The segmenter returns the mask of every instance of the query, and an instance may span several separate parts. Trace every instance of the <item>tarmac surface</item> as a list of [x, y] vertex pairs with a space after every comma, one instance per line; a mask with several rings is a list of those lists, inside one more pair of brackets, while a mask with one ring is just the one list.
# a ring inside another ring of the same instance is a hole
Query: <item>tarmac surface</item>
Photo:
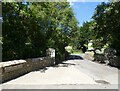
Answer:
[[118, 69], [113, 67], [107, 66], [103, 64], [96, 63], [89, 60], [85, 60], [82, 58], [82, 54], [81, 56], [76, 54], [77, 55], [71, 55], [71, 57], [66, 61], [58, 65], [56, 65], [52, 67], [46, 67], [46, 68], [31, 72], [18, 78], [14, 79], [3, 84], [2, 83], [2, 88], [5, 89], [118, 89]]

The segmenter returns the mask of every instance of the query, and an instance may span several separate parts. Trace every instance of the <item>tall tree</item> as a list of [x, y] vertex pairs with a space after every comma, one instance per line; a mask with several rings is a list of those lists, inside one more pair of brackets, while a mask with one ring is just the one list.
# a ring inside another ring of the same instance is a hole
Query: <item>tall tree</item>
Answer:
[[120, 31], [119, 27], [120, 29], [120, 2], [110, 2], [108, 3], [102, 3], [102, 4], [97, 6], [96, 10], [93, 16], [93, 18], [96, 23], [95, 28], [94, 28], [96, 35], [95, 33], [96, 39], [97, 39], [99, 44], [101, 44], [101, 48], [102, 47], [106, 44], [110, 45], [108, 46], [113, 48], [116, 49], [117, 53], [117, 55], [120, 55], [120, 43], [119, 41]]
[[[94, 22], [92, 21], [88, 22], [84, 22], [82, 26], [78, 28], [80, 29], [77, 31], [77, 36], [76, 37], [73, 45], [78, 49], [82, 49], [85, 50], [83, 49], [87, 50], [88, 44], [90, 41], [91, 40], [93, 40], [94, 35], [93, 37], [94, 33], [93, 28]], [[84, 52], [85, 52], [85, 51], [84, 50]]]
[[48, 47], [52, 47], [56, 49], [56, 53], [57, 57], [62, 57], [65, 52], [65, 51], [64, 47], [68, 45], [71, 41], [71, 40], [74, 36], [76, 31], [77, 31], [77, 22], [75, 18], [74, 14], [68, 2], [42, 2], [38, 3], [32, 2], [34, 3], [3, 3], [2, 8], [3, 6], [3, 60], [7, 60], [23, 58], [34, 57], [44, 56], [45, 55], [45, 51]]

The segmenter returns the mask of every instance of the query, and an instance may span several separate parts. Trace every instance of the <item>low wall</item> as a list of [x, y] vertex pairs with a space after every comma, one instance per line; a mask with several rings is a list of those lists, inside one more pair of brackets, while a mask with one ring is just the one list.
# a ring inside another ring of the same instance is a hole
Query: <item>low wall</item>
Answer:
[[32, 71], [37, 70], [41, 68], [42, 68], [56, 64], [55, 63], [55, 59], [53, 58], [47, 57], [44, 57], [40, 58], [35, 58], [23, 60], [16, 60], [5, 62], [1, 62], [0, 65], [0, 72], [1, 78], [2, 76], [1, 82], [5, 82], [20, 76]]
[[94, 59], [94, 52], [90, 52], [89, 51], [85, 52], [85, 54], [83, 56], [84, 59], [93, 61]]
[[100, 63], [106, 63], [107, 65], [106, 60], [106, 59], [104, 55], [105, 54], [95, 54], [94, 57], [94, 61], [96, 61]]
[[120, 56], [115, 55], [115, 50], [110, 48], [106, 48], [103, 53], [98, 52], [100, 53], [95, 53], [95, 55], [93, 51], [89, 52], [90, 51], [85, 52], [84, 56], [83, 57], [84, 59], [94, 61], [108, 65], [114, 66], [115, 67], [120, 68]]

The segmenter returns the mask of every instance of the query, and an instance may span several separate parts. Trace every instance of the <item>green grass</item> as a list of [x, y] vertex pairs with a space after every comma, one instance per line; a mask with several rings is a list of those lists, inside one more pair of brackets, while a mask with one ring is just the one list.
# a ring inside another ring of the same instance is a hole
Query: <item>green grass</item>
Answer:
[[81, 54], [82, 52], [82, 50], [77, 50], [70, 48], [72, 49], [67, 49], [65, 50], [71, 54]]
[[81, 54], [83, 52], [80, 50], [74, 50], [70, 53], [73, 54]]

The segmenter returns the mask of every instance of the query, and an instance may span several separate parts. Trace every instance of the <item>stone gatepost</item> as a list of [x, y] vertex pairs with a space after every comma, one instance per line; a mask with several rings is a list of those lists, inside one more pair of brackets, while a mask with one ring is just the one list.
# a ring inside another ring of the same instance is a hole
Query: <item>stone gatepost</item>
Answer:
[[51, 64], [54, 65], [55, 63], [55, 49], [51, 48], [48, 48], [46, 51], [46, 57], [48, 57], [51, 61], [52, 59]]
[[48, 57], [55, 58], [55, 49], [52, 48], [48, 48], [46, 51], [46, 56]]

